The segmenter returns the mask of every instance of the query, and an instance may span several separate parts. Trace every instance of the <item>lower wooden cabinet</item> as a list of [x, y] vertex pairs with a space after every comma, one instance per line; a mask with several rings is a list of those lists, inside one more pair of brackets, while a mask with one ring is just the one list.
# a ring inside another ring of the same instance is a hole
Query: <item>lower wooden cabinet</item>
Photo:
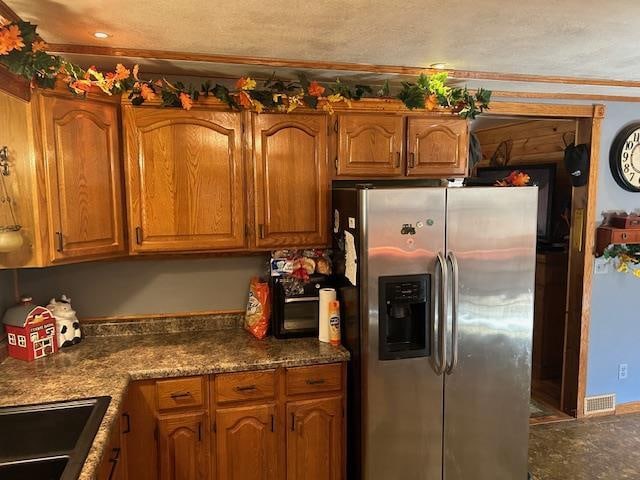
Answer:
[[[345, 372], [342, 363], [294, 368], [230, 373], [201, 377], [189, 377], [166, 380], [135, 382], [130, 386], [123, 413], [124, 446], [120, 458], [127, 462], [121, 471], [133, 480], [345, 480]], [[165, 391], [172, 391], [173, 387], [185, 390], [185, 382], [190, 382], [190, 393], [197, 384], [201, 397], [205, 401], [172, 406], [170, 411], [166, 410]], [[99, 480], [109, 480], [108, 476]]]
[[96, 476], [98, 480], [127, 480], [126, 464], [124, 462], [125, 454], [123, 446], [120, 424], [119, 421], [111, 432], [109, 443], [104, 454]]
[[209, 478], [208, 467], [208, 427], [207, 416], [204, 412], [194, 413], [178, 414], [160, 417], [158, 421], [160, 480], [205, 480]]
[[278, 471], [278, 434], [276, 426], [276, 406], [272, 404], [223, 409], [216, 411], [216, 442], [215, 457], [217, 468], [217, 480], [275, 480], [279, 478]]
[[324, 480], [338, 480], [342, 478], [343, 454], [343, 404], [342, 397], [335, 397], [291, 402], [287, 404], [287, 417], [291, 423], [287, 431], [287, 479]]

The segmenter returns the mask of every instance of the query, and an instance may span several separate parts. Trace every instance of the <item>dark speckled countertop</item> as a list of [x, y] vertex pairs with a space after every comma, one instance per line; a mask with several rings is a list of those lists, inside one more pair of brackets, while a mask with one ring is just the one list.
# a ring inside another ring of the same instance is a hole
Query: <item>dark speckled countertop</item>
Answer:
[[313, 339], [278, 340], [273, 338], [258, 341], [242, 330], [235, 329], [149, 335], [135, 335], [111, 337], [88, 337], [80, 344], [51, 356], [29, 363], [10, 358], [0, 364], [0, 406], [19, 405], [85, 398], [106, 395], [112, 399], [85, 463], [80, 478], [84, 480], [93, 479], [101, 460], [111, 430], [130, 381], [234, 371], [274, 368], [280, 366], [296, 366], [347, 361], [350, 355], [343, 347], [336, 348]]

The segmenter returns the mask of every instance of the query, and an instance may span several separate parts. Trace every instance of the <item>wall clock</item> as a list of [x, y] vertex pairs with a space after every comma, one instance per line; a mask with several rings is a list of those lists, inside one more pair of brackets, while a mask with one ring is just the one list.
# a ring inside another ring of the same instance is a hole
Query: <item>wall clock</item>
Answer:
[[624, 189], [633, 192], [640, 192], [640, 121], [622, 129], [615, 138], [610, 151], [610, 166], [612, 174], [617, 183]]

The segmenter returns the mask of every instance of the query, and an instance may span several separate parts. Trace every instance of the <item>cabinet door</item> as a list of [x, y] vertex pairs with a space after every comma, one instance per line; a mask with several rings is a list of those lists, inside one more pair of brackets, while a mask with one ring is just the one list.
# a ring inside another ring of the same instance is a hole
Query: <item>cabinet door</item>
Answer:
[[155, 381], [136, 381], [129, 385], [126, 402], [123, 412], [124, 416], [123, 428], [126, 450], [126, 463], [129, 480], [157, 480], [158, 476], [158, 445], [156, 435], [156, 425], [155, 409], [156, 403], [155, 390], [156, 392]]
[[217, 480], [278, 480], [278, 440], [276, 430], [276, 407], [272, 405], [260, 405], [218, 410], [216, 414], [216, 448]]
[[158, 422], [159, 440], [160, 480], [208, 480], [208, 431], [205, 412], [184, 414], [159, 417]]
[[98, 480], [126, 480], [126, 470], [123, 461], [124, 447], [121, 442], [121, 431], [119, 423], [113, 428], [108, 444], [106, 448], [96, 476]]
[[287, 403], [287, 417], [289, 424], [287, 431], [287, 480], [338, 480], [342, 478], [343, 466], [343, 430], [342, 397], [327, 398]]
[[255, 244], [257, 248], [279, 248], [287, 246], [322, 246], [328, 243], [327, 213], [329, 209], [329, 182], [327, 156], [327, 116], [316, 114], [262, 114], [253, 116], [254, 134], [254, 203], [256, 223]]
[[50, 258], [52, 262], [81, 257], [101, 257], [119, 254], [125, 251], [122, 218], [122, 204], [118, 109], [118, 105], [92, 100], [80, 100], [40, 94], [39, 103], [48, 197], [47, 204]]
[[242, 249], [245, 245], [245, 210], [244, 177], [241, 131], [241, 113], [200, 110], [182, 110], [124, 106], [126, 139], [126, 170], [128, 193], [129, 228], [132, 252], [146, 252]]
[[343, 114], [338, 116], [339, 134], [339, 143], [337, 169], [337, 176], [355, 176], [374, 177], [395, 176], [402, 175], [403, 171], [402, 167], [404, 148], [404, 122], [403, 117], [394, 115], [368, 114]]
[[407, 176], [424, 176], [440, 178], [466, 175], [468, 167], [468, 147], [469, 139], [468, 122], [464, 119], [443, 119], [437, 118], [408, 118], [408, 143]]

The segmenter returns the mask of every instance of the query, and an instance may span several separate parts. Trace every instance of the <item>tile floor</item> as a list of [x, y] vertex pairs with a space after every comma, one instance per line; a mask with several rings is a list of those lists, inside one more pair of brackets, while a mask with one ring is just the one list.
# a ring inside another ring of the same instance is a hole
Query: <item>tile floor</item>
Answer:
[[640, 480], [640, 414], [634, 414], [531, 426], [530, 441], [529, 456], [530, 470], [535, 480]]

